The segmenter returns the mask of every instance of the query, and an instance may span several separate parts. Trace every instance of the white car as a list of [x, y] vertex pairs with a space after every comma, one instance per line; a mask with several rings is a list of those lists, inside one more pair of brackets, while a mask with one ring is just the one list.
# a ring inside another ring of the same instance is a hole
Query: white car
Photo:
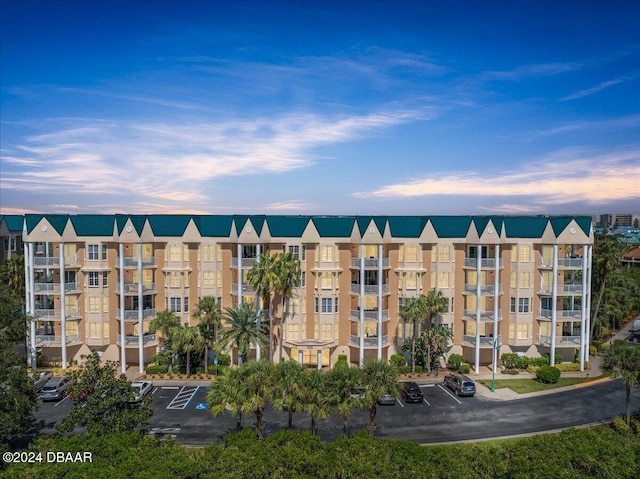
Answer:
[[153, 386], [152, 382], [148, 381], [134, 381], [131, 385], [134, 391], [135, 396], [132, 402], [138, 402], [142, 401], [147, 394], [151, 393]]

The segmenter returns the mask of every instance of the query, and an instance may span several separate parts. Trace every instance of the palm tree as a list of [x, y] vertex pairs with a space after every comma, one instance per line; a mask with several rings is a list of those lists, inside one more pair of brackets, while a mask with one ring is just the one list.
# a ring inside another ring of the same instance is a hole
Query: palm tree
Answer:
[[317, 419], [325, 419], [330, 416], [333, 408], [328, 396], [327, 385], [327, 375], [321, 370], [315, 369], [305, 373], [304, 377], [303, 406], [304, 410], [309, 414], [311, 422], [310, 429], [312, 434], [317, 434], [317, 426], [316, 428]]
[[25, 284], [25, 268], [24, 255], [18, 255], [10, 258], [5, 261], [0, 270], [0, 280], [9, 286], [9, 289], [13, 290], [21, 300], [23, 305], [25, 300], [26, 293]]
[[[165, 337], [163, 347], [165, 351], [169, 350], [171, 346], [171, 331], [180, 325], [180, 320], [174, 312], [170, 310], [165, 310], [157, 313], [150, 323], [149, 330], [152, 334], [158, 331]], [[170, 375], [173, 371], [173, 356], [171, 353], [168, 366]]]
[[198, 325], [200, 332], [204, 339], [204, 372], [208, 374], [208, 354], [209, 350], [216, 341], [217, 337], [217, 328], [221, 323], [222, 313], [219, 304], [215, 303], [215, 298], [211, 297], [203, 297], [198, 303], [196, 311], [194, 315], [198, 321]]
[[625, 384], [626, 390], [626, 424], [630, 426], [630, 416], [631, 412], [630, 403], [631, 387], [640, 385], [640, 348], [621, 342], [616, 342], [606, 353], [602, 365], [603, 372], [615, 378], [620, 377]]
[[403, 305], [402, 309], [400, 311], [400, 315], [405, 322], [413, 323], [413, 333], [411, 341], [411, 359], [412, 373], [415, 373], [416, 357], [416, 340], [418, 336], [418, 324], [424, 319], [427, 314], [425, 302], [421, 297], [408, 298]]
[[337, 408], [343, 420], [343, 432], [345, 439], [348, 435], [348, 416], [353, 410], [362, 406], [361, 399], [352, 396], [361, 386], [361, 377], [360, 370], [351, 367], [347, 364], [340, 363], [327, 373], [326, 383], [327, 387], [328, 397], [333, 405]]
[[448, 308], [448, 298], [444, 297], [441, 291], [435, 288], [433, 288], [428, 292], [426, 296], [421, 296], [421, 301], [423, 301], [426, 314], [426, 329], [430, 328], [433, 320], [437, 315], [446, 312]]
[[259, 315], [252, 304], [244, 303], [231, 308], [226, 308], [224, 317], [226, 324], [220, 333], [218, 340], [214, 349], [219, 353], [226, 348], [231, 347], [236, 347], [238, 352], [238, 364], [241, 364], [245, 359], [253, 344], [257, 344], [261, 347], [267, 343], [267, 338], [260, 325], [258, 325]]
[[600, 307], [604, 293], [607, 279], [620, 265], [621, 256], [624, 250], [624, 245], [615, 236], [607, 235], [598, 239], [594, 245], [593, 264], [593, 273], [594, 287], [599, 283], [599, 290], [597, 302], [592, 315], [590, 337], [593, 338], [598, 317]]
[[250, 361], [242, 365], [241, 372], [247, 392], [247, 400], [248, 406], [254, 413], [256, 417], [256, 425], [258, 432], [258, 437], [263, 439], [264, 429], [264, 412], [266, 402], [272, 397], [273, 391], [273, 364], [263, 359], [258, 361]]
[[288, 305], [288, 301], [293, 294], [293, 288], [300, 286], [301, 276], [301, 268], [300, 261], [291, 252], [280, 254], [278, 262], [277, 274], [280, 281], [278, 292], [283, 301], [283, 312], [278, 330], [278, 335], [279, 357], [282, 358], [282, 341], [284, 325], [284, 307]]
[[239, 431], [242, 426], [242, 416], [251, 412], [247, 397], [247, 390], [245, 386], [244, 378], [240, 369], [229, 367], [211, 383], [211, 388], [207, 396], [208, 406], [216, 418], [228, 409], [236, 416], [236, 430]]
[[397, 368], [385, 360], [366, 360], [363, 365], [362, 370], [362, 379], [364, 388], [364, 403], [369, 411], [369, 432], [371, 437], [374, 437], [375, 425], [375, 420], [377, 412], [377, 399], [382, 396], [387, 394], [391, 394], [398, 397], [400, 393], [401, 386], [397, 379]]
[[452, 332], [446, 325], [436, 325], [429, 328], [422, 333], [419, 343], [422, 354], [425, 360], [426, 370], [430, 372], [440, 358], [444, 357], [446, 350], [447, 340], [452, 338]]
[[199, 351], [204, 348], [205, 338], [201, 335], [198, 327], [194, 326], [179, 326], [171, 330], [172, 336], [172, 346], [177, 353], [182, 353], [186, 354], [186, 371], [187, 377], [190, 377], [190, 361], [192, 352]]
[[304, 383], [305, 378], [304, 371], [304, 366], [293, 360], [283, 362], [277, 364], [274, 369], [274, 385], [273, 394], [274, 398], [273, 405], [277, 410], [288, 410], [288, 429], [292, 428], [293, 413], [301, 407], [303, 403]]

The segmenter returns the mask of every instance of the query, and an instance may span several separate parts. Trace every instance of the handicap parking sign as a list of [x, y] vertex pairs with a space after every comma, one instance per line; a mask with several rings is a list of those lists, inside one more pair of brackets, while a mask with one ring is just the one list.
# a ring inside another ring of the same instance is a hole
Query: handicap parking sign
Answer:
[[196, 407], [194, 408], [197, 410], [206, 410], [207, 408], [207, 403], [197, 403]]

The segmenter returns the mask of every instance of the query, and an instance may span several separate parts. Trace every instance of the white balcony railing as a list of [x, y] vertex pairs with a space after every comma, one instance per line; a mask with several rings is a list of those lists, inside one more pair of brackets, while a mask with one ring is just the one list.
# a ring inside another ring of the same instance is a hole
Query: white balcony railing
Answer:
[[[62, 340], [61, 336], [55, 335], [36, 335], [36, 345], [43, 346], [59, 346], [62, 344]], [[79, 342], [79, 334], [74, 334], [72, 335], [66, 335], [66, 341], [67, 345], [73, 344]]]
[[[137, 321], [138, 319], [139, 310], [124, 310], [124, 317], [125, 321]], [[143, 309], [143, 320], [151, 319], [155, 316], [156, 312], [153, 308]], [[119, 308], [116, 313], [116, 319], [121, 320], [121, 311]]]
[[[33, 258], [35, 268], [40, 268], [44, 267], [51, 268], [56, 268], [60, 266], [60, 257], [39, 257], [37, 256]], [[69, 267], [78, 266], [78, 258], [74, 255], [75, 256], [64, 257], [63, 261], [65, 266]]]
[[[243, 269], [248, 268], [250, 268], [254, 266], [256, 262], [256, 258], [242, 258], [242, 262], [241, 262]], [[231, 266], [235, 268], [239, 267], [238, 266], [238, 258], [236, 257], [232, 257]]]
[[[139, 287], [139, 283], [124, 283], [124, 291], [125, 295], [138, 294]], [[142, 283], [142, 289], [143, 295], [156, 293], [156, 283]], [[119, 294], [121, 293], [121, 286], [119, 282], [116, 286], [116, 293]]]
[[[35, 309], [35, 315], [38, 319], [52, 321], [60, 320], [61, 314], [61, 309]], [[65, 308], [65, 319], [80, 319], [79, 309], [75, 308]]]
[[[364, 291], [365, 295], [378, 295], [378, 285], [364, 285]], [[360, 284], [352, 283], [351, 286], [351, 292], [356, 294], [360, 294], [360, 288], [361, 288]], [[389, 284], [382, 284], [382, 294], [389, 294]]]
[[[556, 347], [574, 347], [580, 345], [580, 336], [556, 336]], [[539, 344], [544, 345], [551, 345], [551, 336], [543, 335], [539, 335], [538, 340]]]
[[[494, 311], [480, 311], [480, 321], [493, 321], [494, 317]], [[465, 309], [464, 314], [465, 318], [476, 320], [476, 310]], [[502, 311], [500, 308], [498, 311], [498, 320], [502, 320]]]
[[[379, 268], [379, 260], [376, 258], [364, 258], [364, 266], [367, 270], [367, 268]], [[351, 258], [351, 268], [360, 268], [361, 262], [361, 258]], [[383, 268], [389, 268], [389, 258], [382, 258], [382, 264]]]
[[[558, 258], [558, 268], [563, 269], [581, 269], [583, 266], [583, 258]], [[553, 268], [553, 258], [546, 258], [542, 257], [541, 260], [541, 266], [547, 268]]]
[[[124, 347], [137, 347], [139, 344], [139, 336], [135, 335], [125, 335]], [[152, 345], [156, 340], [156, 334], [145, 334], [143, 337], [143, 345], [147, 346], [148, 345]], [[117, 344], [121, 344], [122, 335], [118, 334], [117, 337]]]
[[[378, 321], [378, 310], [364, 310], [364, 317], [365, 321]], [[350, 316], [351, 320], [359, 321], [360, 317], [360, 310], [356, 309], [352, 309], [350, 312]], [[389, 312], [387, 308], [382, 311], [382, 321], [389, 321]]]
[[[495, 269], [496, 262], [494, 258], [481, 258], [480, 263], [481, 269]], [[477, 268], [477, 258], [470, 258], [466, 257], [464, 261], [464, 268]], [[498, 259], [498, 267], [501, 268], [503, 267], [502, 259]]]
[[[255, 291], [252, 286], [243, 283], [242, 288], [242, 293], [245, 294], [255, 294]], [[238, 294], [238, 284], [236, 283], [232, 283], [231, 286], [231, 290], [232, 294]]]
[[[364, 337], [364, 347], [369, 348], [378, 347], [378, 337]], [[360, 346], [360, 337], [356, 335], [350, 335], [350, 344], [353, 346]], [[388, 335], [382, 335], [382, 347], [388, 346]]]
[[[480, 337], [480, 347], [493, 347], [494, 345], [494, 338], [492, 337]], [[477, 345], [476, 344], [476, 340], [475, 336], [465, 335], [463, 337], [463, 342], [467, 343], [473, 346]]]
[[[495, 285], [480, 285], [480, 295], [495, 295]], [[477, 285], [470, 283], [465, 283], [464, 287], [464, 291], [468, 293], [477, 293]], [[502, 285], [498, 285], [498, 294], [502, 294]]]
[[[556, 319], [570, 319], [574, 321], [581, 319], [582, 309], [575, 309], [573, 310], [556, 310]], [[552, 310], [548, 309], [540, 309], [540, 314], [538, 315], [542, 318], [546, 318], [551, 319], [552, 317]]]
[[[138, 268], [138, 257], [124, 257], [124, 268]], [[154, 257], [142, 257], [142, 264], [143, 268], [146, 267], [151, 267], [156, 265], [156, 261]], [[116, 257], [116, 267], [120, 268], [120, 261], [121, 261], [120, 257]]]

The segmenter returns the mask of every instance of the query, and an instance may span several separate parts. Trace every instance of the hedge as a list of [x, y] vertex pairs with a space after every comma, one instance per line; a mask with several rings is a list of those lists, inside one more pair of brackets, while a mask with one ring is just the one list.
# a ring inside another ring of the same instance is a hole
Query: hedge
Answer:
[[557, 383], [558, 379], [560, 378], [561, 372], [557, 367], [547, 366], [542, 366], [536, 373], [536, 377], [538, 381], [549, 384], [553, 384]]
[[150, 365], [148, 366], [147, 366], [145, 371], [147, 375], [156, 374], [164, 374], [168, 373], [168, 366], [166, 365]]

